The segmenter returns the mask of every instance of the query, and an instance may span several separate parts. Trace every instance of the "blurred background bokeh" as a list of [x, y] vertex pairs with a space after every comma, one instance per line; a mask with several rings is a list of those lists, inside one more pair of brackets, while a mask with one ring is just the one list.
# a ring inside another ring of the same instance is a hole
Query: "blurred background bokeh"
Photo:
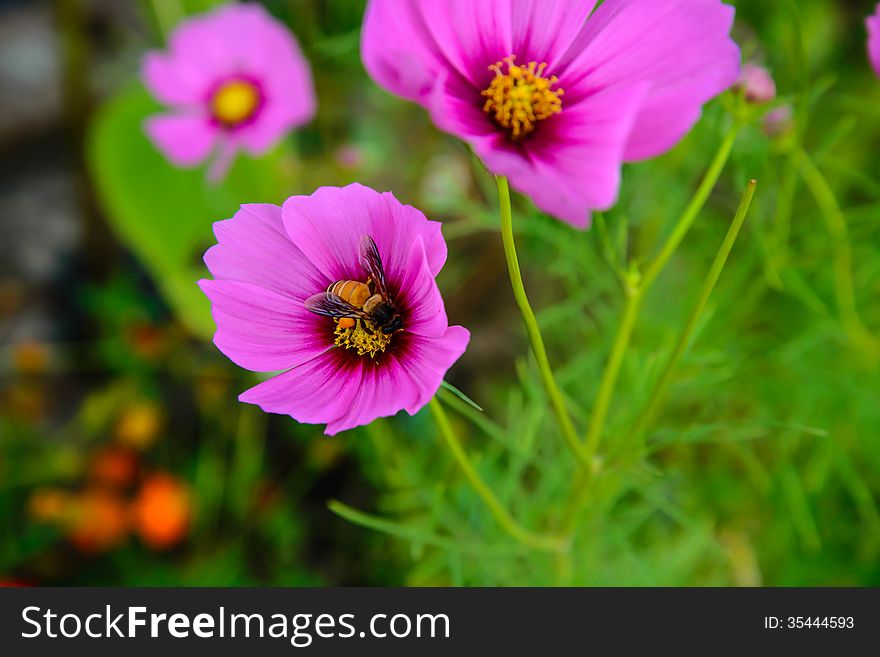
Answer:
[[[461, 144], [435, 130], [423, 110], [383, 93], [364, 73], [358, 50], [363, 3], [356, 0], [268, 0], [263, 4], [294, 31], [313, 67], [319, 103], [318, 117], [262, 159], [239, 156], [226, 183], [212, 187], [201, 170], [180, 171], [167, 164], [140, 131], [143, 119], [158, 109], [137, 79], [141, 56], [162, 44], [177, 20], [218, 3], [207, 0], [3, 0], [0, 11], [0, 581], [28, 585], [319, 585], [550, 584], [554, 568], [548, 557], [511, 550], [439, 445], [427, 413], [399, 417], [336, 436], [239, 403], [236, 395], [259, 379], [229, 363], [210, 342], [213, 324], [195, 280], [205, 275], [200, 256], [213, 241], [211, 222], [229, 217], [241, 202], [281, 202], [289, 195], [356, 181], [389, 191], [443, 223], [451, 257], [439, 279], [451, 320], [472, 330], [472, 344], [448, 379], [487, 409], [484, 415], [453, 399], [454, 419], [484, 474], [518, 517], [531, 526], [551, 516], [573, 472], [546, 405], [506, 278], [492, 180]], [[766, 65], [778, 83], [776, 106], [791, 105], [793, 116], [768, 133], [759, 114], [739, 138], [731, 161], [705, 211], [646, 304], [609, 417], [608, 443], [632, 421], [676, 337], [749, 178], [760, 180], [755, 206], [650, 436], [650, 457], [604, 478], [579, 537], [576, 583], [614, 585], [880, 585], [880, 233], [880, 83], [866, 61], [864, 19], [874, 3], [832, 0], [741, 0], [735, 32], [745, 58]], [[721, 138], [728, 104], [717, 100], [682, 145], [657, 161], [626, 167], [620, 203], [604, 218], [608, 230], [577, 233], [517, 199], [514, 207], [526, 282], [577, 422], [583, 428], [619, 314], [621, 295], [610, 261], [642, 258], [653, 252], [690, 196]], [[847, 269], [862, 331], [840, 310], [841, 268]]]

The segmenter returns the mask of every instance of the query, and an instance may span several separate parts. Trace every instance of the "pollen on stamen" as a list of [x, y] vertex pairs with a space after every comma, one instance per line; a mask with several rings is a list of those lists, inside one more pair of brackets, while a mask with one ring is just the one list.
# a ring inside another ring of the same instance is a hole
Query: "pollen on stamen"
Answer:
[[383, 353], [390, 344], [392, 336], [381, 331], [371, 322], [360, 319], [357, 319], [353, 327], [348, 327], [338, 322], [334, 334], [336, 336], [334, 344], [345, 349], [354, 349], [360, 357], [369, 354], [372, 359], [379, 353]]
[[245, 80], [230, 80], [222, 85], [214, 92], [210, 103], [212, 116], [221, 124], [228, 127], [234, 127], [251, 119], [256, 112], [261, 102], [259, 89], [252, 83]]
[[490, 114], [498, 125], [508, 130], [512, 139], [519, 140], [534, 131], [538, 123], [562, 111], [562, 98], [564, 91], [560, 88], [554, 88], [558, 81], [557, 76], [545, 77], [546, 63], [530, 62], [526, 67], [513, 64], [516, 56], [512, 55], [488, 67], [495, 75], [488, 88], [482, 91], [481, 95], [486, 98], [483, 108], [484, 112]]

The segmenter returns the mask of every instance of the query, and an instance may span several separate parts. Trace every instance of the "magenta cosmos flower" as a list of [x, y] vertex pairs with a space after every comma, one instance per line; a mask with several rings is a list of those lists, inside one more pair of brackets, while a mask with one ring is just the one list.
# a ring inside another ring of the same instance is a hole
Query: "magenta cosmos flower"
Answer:
[[212, 312], [217, 328], [213, 343], [238, 366], [261, 372], [285, 371], [241, 394], [240, 401], [259, 405], [264, 411], [289, 415], [300, 422], [325, 424], [328, 436], [404, 410], [413, 415], [435, 395], [448, 368], [462, 355], [469, 340], [469, 331], [449, 324], [435, 278], [445, 262], [447, 251], [439, 223], [427, 220], [419, 210], [399, 203], [393, 196], [355, 184], [343, 188], [323, 187], [310, 196], [291, 196], [281, 208], [273, 205], [245, 205], [231, 219], [214, 224], [218, 244], [207, 252], [204, 259], [215, 280], [203, 280], [198, 283], [212, 302]]
[[242, 149], [253, 155], [264, 153], [291, 129], [308, 121], [315, 114], [316, 102], [309, 67], [291, 33], [259, 5], [231, 4], [182, 22], [171, 35], [168, 52], [151, 52], [145, 56], [142, 68], [143, 81], [155, 98], [171, 108], [171, 113], [147, 119], [145, 130], [158, 149], [174, 164], [183, 167], [195, 166], [212, 156], [216, 159], [209, 175], [214, 179], [222, 177], [237, 150]]
[[676, 145], [699, 118], [703, 104], [733, 84], [738, 74], [739, 50], [729, 36], [735, 10], [717, 0], [606, 0], [594, 13], [595, 0], [370, 0], [362, 35], [362, 56], [369, 74], [388, 91], [426, 106], [438, 127], [467, 141], [493, 173], [508, 176], [512, 185], [546, 212], [581, 228], [589, 224], [589, 209], [608, 209], [617, 198], [622, 162], [649, 159]]
[[869, 59], [877, 75], [880, 76], [880, 4], [878, 4], [874, 15], [867, 18], [866, 23], [868, 34], [868, 44], [867, 44]]

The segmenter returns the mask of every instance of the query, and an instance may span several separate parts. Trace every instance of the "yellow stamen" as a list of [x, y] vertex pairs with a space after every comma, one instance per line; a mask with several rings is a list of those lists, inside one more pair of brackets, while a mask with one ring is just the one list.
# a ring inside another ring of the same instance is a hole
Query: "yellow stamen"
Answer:
[[243, 80], [232, 80], [220, 86], [211, 99], [211, 112], [215, 119], [226, 126], [233, 127], [251, 118], [257, 109], [260, 101], [260, 93], [254, 84]]
[[[546, 63], [530, 62], [527, 67], [514, 65], [515, 56], [511, 55], [488, 68], [496, 74], [488, 88], [482, 91], [481, 95], [487, 98], [482, 110], [493, 115], [494, 120], [502, 127], [509, 130], [511, 138], [515, 140], [520, 139], [531, 133], [539, 122], [561, 112], [563, 90], [553, 88], [558, 81], [556, 75], [548, 78], [542, 76], [546, 68]], [[507, 71], [502, 70], [506, 64]]]
[[357, 319], [354, 327], [348, 328], [340, 326], [338, 322], [334, 332], [336, 336], [335, 345], [349, 349], [355, 349], [360, 357], [367, 354], [374, 359], [377, 353], [384, 352], [390, 343], [392, 336], [381, 331], [371, 322], [365, 320]]

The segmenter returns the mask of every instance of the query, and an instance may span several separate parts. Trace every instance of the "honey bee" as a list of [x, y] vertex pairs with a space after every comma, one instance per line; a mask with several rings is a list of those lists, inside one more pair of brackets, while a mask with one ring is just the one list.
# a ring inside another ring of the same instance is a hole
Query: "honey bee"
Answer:
[[387, 290], [384, 268], [378, 249], [373, 239], [368, 235], [362, 235], [359, 252], [359, 263], [368, 277], [367, 283], [351, 280], [341, 280], [330, 284], [325, 292], [316, 294], [305, 300], [305, 307], [311, 312], [337, 319], [340, 327], [349, 328], [354, 326], [355, 320], [360, 319], [371, 322], [384, 334], [390, 334], [402, 329], [402, 320]]

